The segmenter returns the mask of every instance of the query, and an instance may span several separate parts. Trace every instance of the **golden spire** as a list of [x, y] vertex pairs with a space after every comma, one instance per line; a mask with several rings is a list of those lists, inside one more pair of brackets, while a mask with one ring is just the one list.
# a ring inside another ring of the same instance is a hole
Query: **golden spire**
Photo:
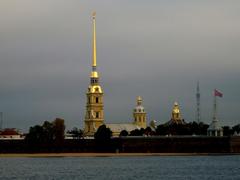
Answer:
[[92, 16], [93, 20], [93, 47], [92, 62], [92, 66], [96, 67], [97, 63], [96, 62], [96, 27], [95, 22], [96, 12], [93, 12]]
[[92, 55], [92, 68], [91, 77], [94, 78], [98, 78], [98, 73], [96, 68], [97, 64], [96, 59], [96, 26], [95, 24], [96, 12], [94, 12], [92, 13], [93, 25], [93, 37], [92, 52], [93, 50]]

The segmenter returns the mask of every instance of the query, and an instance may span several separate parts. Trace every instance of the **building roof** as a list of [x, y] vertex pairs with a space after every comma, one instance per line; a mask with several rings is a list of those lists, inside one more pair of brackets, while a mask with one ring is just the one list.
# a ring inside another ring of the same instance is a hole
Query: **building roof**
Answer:
[[186, 124], [186, 122], [185, 121], [181, 119], [177, 120], [172, 119], [165, 123], [165, 125], [181, 124]]
[[222, 130], [221, 125], [220, 127], [218, 121], [213, 121], [210, 125], [208, 129], [208, 131], [221, 130]]
[[3, 130], [0, 132], [0, 135], [5, 135], [3, 136], [10, 135], [20, 135], [16, 129], [14, 128], [7, 128]]
[[140, 127], [134, 124], [130, 123], [119, 124], [115, 123], [117, 124], [106, 124], [106, 127], [111, 129], [111, 131], [115, 133], [119, 133], [124, 130], [128, 131], [129, 132], [130, 132], [136, 129], [140, 129]]

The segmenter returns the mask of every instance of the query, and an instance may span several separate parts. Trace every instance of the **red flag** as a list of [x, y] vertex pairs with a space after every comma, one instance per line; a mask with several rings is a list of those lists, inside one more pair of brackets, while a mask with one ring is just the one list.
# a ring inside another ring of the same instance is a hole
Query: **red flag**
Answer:
[[223, 94], [222, 93], [215, 89], [214, 92], [214, 96], [223, 97]]

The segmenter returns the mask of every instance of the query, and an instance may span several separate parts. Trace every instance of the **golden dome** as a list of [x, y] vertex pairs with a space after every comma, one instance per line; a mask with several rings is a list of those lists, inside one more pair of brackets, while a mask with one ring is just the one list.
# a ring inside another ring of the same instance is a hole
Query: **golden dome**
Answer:
[[172, 110], [172, 119], [175, 120], [180, 120], [181, 118], [179, 106], [177, 102], [176, 103], [175, 101], [174, 106]]

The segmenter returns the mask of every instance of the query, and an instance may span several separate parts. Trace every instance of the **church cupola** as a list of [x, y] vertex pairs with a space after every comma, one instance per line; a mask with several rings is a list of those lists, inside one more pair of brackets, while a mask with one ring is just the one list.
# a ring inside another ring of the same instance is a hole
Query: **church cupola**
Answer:
[[141, 128], [146, 128], [146, 113], [144, 107], [142, 105], [142, 99], [139, 95], [137, 98], [137, 105], [134, 109], [133, 115], [134, 119], [134, 123], [140, 127]]
[[179, 106], [177, 102], [175, 102], [173, 107], [172, 114], [172, 120], [178, 121], [181, 120], [181, 116]]

